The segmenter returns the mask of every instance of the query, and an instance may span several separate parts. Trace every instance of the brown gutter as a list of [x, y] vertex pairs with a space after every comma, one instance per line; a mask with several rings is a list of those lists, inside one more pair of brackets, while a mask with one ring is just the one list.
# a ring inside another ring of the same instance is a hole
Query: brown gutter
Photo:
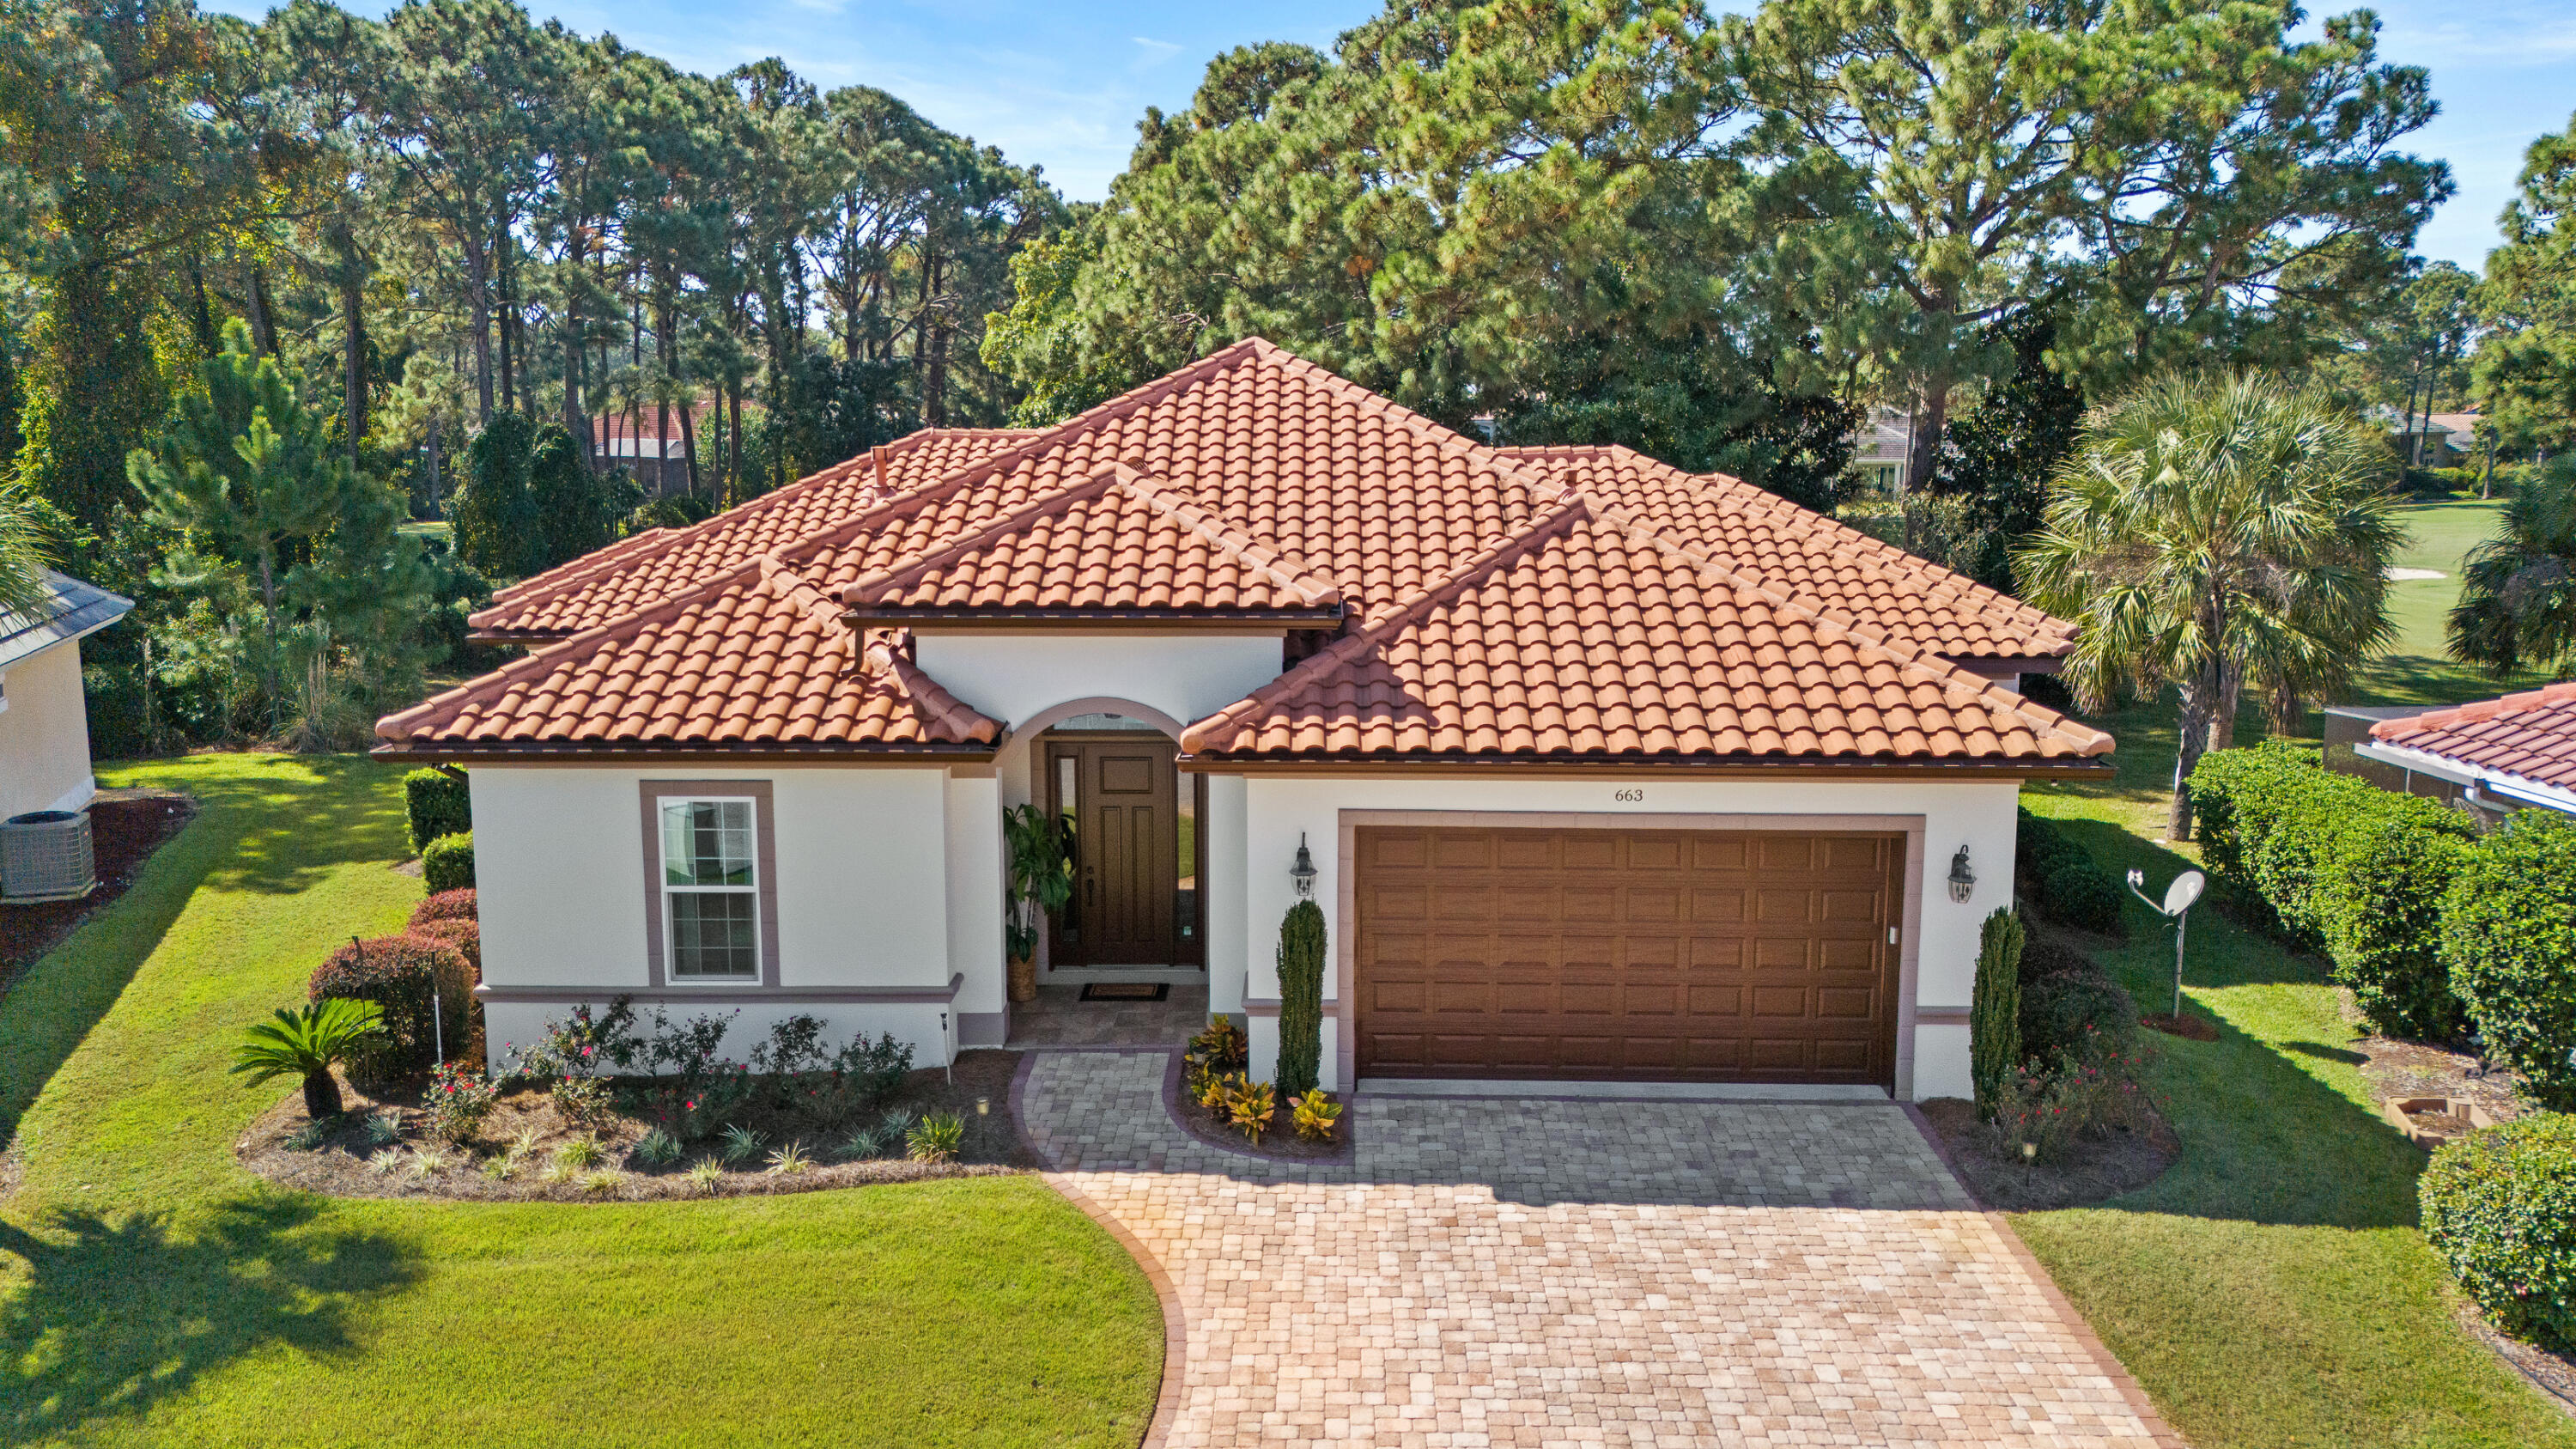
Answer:
[[1182, 753], [1176, 762], [1182, 772], [1237, 775], [1431, 776], [1501, 776], [1525, 779], [1582, 778], [1740, 779], [1855, 778], [1874, 780], [1933, 780], [2106, 779], [2115, 773], [2111, 762], [2103, 757], [1996, 761], [1921, 761], [1860, 758], [1845, 761], [1729, 758], [1707, 760], [1628, 760], [1570, 756], [1467, 758], [1448, 756], [1313, 757], [1236, 759]]
[[757, 764], [784, 767], [909, 767], [992, 763], [1008, 734], [989, 745], [912, 745], [906, 746], [824, 745], [771, 742], [650, 744], [522, 741], [491, 743], [437, 742], [385, 742], [370, 751], [371, 758], [389, 762], [542, 764], [568, 766], [654, 764]]

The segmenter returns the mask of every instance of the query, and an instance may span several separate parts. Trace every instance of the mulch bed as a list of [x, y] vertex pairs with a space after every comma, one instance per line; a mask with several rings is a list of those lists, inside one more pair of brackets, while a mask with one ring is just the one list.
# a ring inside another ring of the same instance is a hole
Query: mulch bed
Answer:
[[2220, 1033], [2215, 1023], [2204, 1017], [2186, 1011], [2178, 1015], [2171, 1013], [2142, 1013], [2139, 1019], [2141, 1025], [2158, 1032], [2191, 1040], [2205, 1042], [2219, 1040]]
[[[715, 1153], [716, 1144], [693, 1141], [679, 1163], [657, 1169], [628, 1159], [648, 1124], [621, 1117], [594, 1135], [605, 1150], [602, 1165], [622, 1174], [614, 1184], [595, 1190], [577, 1181], [548, 1182], [541, 1176], [552, 1149], [577, 1136], [542, 1091], [518, 1090], [504, 1096], [470, 1150], [450, 1149], [425, 1140], [419, 1111], [405, 1103], [377, 1103], [342, 1082], [347, 1109], [316, 1148], [289, 1146], [288, 1137], [309, 1122], [297, 1089], [254, 1123], [236, 1144], [236, 1156], [248, 1170], [283, 1184], [335, 1196], [477, 1201], [636, 1201], [709, 1196], [685, 1175], [688, 1165]], [[1010, 1087], [1021, 1053], [977, 1049], [960, 1054], [953, 1073], [936, 1067], [913, 1071], [881, 1111], [903, 1107], [918, 1116], [952, 1112], [965, 1118], [966, 1132], [959, 1162], [932, 1165], [898, 1158], [836, 1161], [833, 1141], [809, 1139], [802, 1143], [817, 1165], [798, 1175], [771, 1174], [759, 1160], [725, 1172], [713, 1196], [765, 1195], [943, 1178], [1000, 1175], [1031, 1170], [1039, 1165], [1024, 1146], [1011, 1115]], [[367, 1136], [367, 1118], [385, 1111], [400, 1119], [400, 1170], [379, 1174], [368, 1161], [381, 1147]], [[483, 1164], [504, 1155], [517, 1133], [531, 1127], [539, 1134], [535, 1149], [507, 1181], [483, 1176]], [[418, 1148], [445, 1152], [450, 1164], [427, 1174], [414, 1171]], [[977, 1098], [984, 1098], [989, 1111], [977, 1114]]]
[[2576, 1418], [2576, 1357], [2511, 1338], [2492, 1326], [2472, 1303], [2462, 1300], [2456, 1310], [2461, 1326], [2535, 1386], [2554, 1406]]
[[1979, 1120], [1972, 1101], [1941, 1097], [1918, 1104], [1923, 1115], [1938, 1134], [1953, 1166], [1987, 1206], [2006, 1211], [2035, 1211], [2095, 1205], [2146, 1186], [2162, 1175], [2180, 1155], [2179, 1138], [2159, 1113], [2142, 1132], [2113, 1128], [2078, 1140], [2061, 1160], [2025, 1164], [2017, 1145], [2004, 1142], [1994, 1128]]
[[[2509, 1120], [2527, 1110], [2518, 1097], [2519, 1079], [2509, 1069], [2499, 1066], [2483, 1071], [2475, 1054], [2437, 1043], [2369, 1035], [2344, 1043], [2346, 1049], [2362, 1058], [2358, 1064], [2375, 1097], [2437, 1097], [2475, 1100], [2498, 1121]], [[2340, 990], [2344, 1019], [2366, 1030], [2348, 990]]]
[[1164, 1100], [1171, 1119], [1200, 1143], [1242, 1155], [1279, 1161], [1343, 1163], [1354, 1161], [1353, 1133], [1356, 1125], [1346, 1096], [1326, 1095], [1346, 1107], [1331, 1141], [1318, 1141], [1301, 1136], [1295, 1129], [1292, 1101], [1280, 1099], [1273, 1110], [1272, 1123], [1257, 1145], [1231, 1124], [1187, 1097], [1182, 1088], [1183, 1055], [1175, 1051], [1165, 1077]]
[[185, 827], [199, 809], [193, 798], [173, 791], [135, 788], [100, 791], [89, 808], [96, 863], [97, 886], [89, 895], [76, 900], [0, 905], [0, 991], [5, 991], [21, 968], [37, 960], [70, 935], [91, 912], [116, 900], [129, 888], [151, 856]]

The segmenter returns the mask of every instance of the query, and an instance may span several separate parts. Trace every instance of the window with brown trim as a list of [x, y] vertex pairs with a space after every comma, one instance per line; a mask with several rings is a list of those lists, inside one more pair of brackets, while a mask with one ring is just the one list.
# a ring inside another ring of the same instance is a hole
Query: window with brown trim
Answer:
[[668, 975], [672, 981], [757, 979], [759, 972], [759, 885], [754, 844], [756, 801], [745, 799], [666, 799], [659, 805]]
[[778, 986], [778, 908], [772, 786], [768, 781], [645, 781], [641, 783], [646, 894], [647, 978], [649, 986]]

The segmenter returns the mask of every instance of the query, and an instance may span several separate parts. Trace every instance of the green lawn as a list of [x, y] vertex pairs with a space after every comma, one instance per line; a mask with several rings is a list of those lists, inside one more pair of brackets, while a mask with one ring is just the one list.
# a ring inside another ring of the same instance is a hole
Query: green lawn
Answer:
[[2399, 629], [2391, 654], [2441, 660], [2445, 654], [2445, 626], [2448, 613], [2458, 598], [2460, 560], [2470, 547], [2491, 537], [2499, 527], [2503, 506], [2500, 502], [2458, 501], [2407, 506], [2402, 512], [2411, 536], [2408, 545], [2393, 561], [2398, 567], [2435, 570], [2443, 578], [2392, 581], [2389, 591], [2390, 612]]
[[0, 1206], [0, 1441], [16, 1444], [1134, 1444], [1152, 1412], [1163, 1330], [1150, 1285], [1110, 1237], [1031, 1177], [990, 1178], [705, 1203], [637, 1205], [454, 1205], [328, 1199], [277, 1188], [235, 1166], [230, 1143], [281, 1091], [248, 1088], [222, 1071], [241, 1025], [299, 996], [302, 978], [335, 941], [398, 926], [421, 886], [386, 867], [402, 853], [396, 774], [359, 759], [216, 756], [106, 772], [112, 784], [164, 784], [192, 791], [205, 809], [124, 898], [39, 964], [0, 1006], [0, 1140], [16, 1130], [24, 1184]]
[[[2205, 907], [2192, 915], [2187, 996], [2223, 1027], [2215, 1043], [2162, 1038], [2153, 1084], [2181, 1133], [2184, 1156], [2158, 1183], [2098, 1209], [2015, 1215], [2014, 1224], [2063, 1289], [2177, 1427], [2200, 1449], [2228, 1446], [2495, 1446], [2500, 1449], [2576, 1446], [2576, 1426], [2455, 1325], [2446, 1278], [2418, 1231], [2415, 1182], [2426, 1158], [2380, 1121], [2323, 966]], [[2174, 711], [2161, 705], [2131, 708], [2100, 721], [2119, 738], [2117, 781], [2097, 786], [2031, 786], [2023, 798], [2035, 812], [2057, 818], [2110, 869], [2143, 868], [2153, 889], [2198, 862], [2196, 848], [2162, 846], [2173, 763]], [[2537, 682], [2492, 680], [2440, 657], [2440, 617], [2455, 597], [2458, 555], [2492, 529], [2493, 505], [2449, 504], [2408, 510], [2417, 537], [2403, 563], [2455, 576], [2398, 585], [2402, 651], [2365, 668], [2357, 702], [2459, 702]], [[2150, 1010], [2170, 1003], [2173, 938], [2148, 910], [2131, 904], [2129, 945], [2106, 961]], [[2261, 714], [2249, 703], [2238, 723], [2239, 744], [2261, 738]]]

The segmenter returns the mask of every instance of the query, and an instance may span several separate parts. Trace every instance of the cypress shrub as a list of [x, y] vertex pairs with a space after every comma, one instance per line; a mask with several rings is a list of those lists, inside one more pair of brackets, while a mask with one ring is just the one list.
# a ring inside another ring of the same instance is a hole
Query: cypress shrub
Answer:
[[407, 773], [403, 779], [409, 840], [414, 855], [423, 854], [429, 844], [443, 836], [471, 831], [470, 791], [467, 781], [428, 767]]
[[1997, 1092], [2005, 1077], [2022, 1059], [2019, 967], [2027, 933], [2017, 915], [2007, 908], [1998, 908], [1984, 921], [1974, 983], [1971, 1022], [1972, 1075], [1976, 1104], [1982, 1117], [1992, 1119]]
[[2418, 1185], [2426, 1237], [2465, 1291], [2504, 1331], [2559, 1349], [2576, 1348], [2576, 1118], [2557, 1113], [2538, 1113], [2449, 1142], [2438, 1150]]
[[2467, 855], [2442, 904], [2439, 957], [2482, 1040], [2486, 1056], [2520, 1073], [2526, 1095], [2555, 1112], [2576, 1109], [2576, 1067], [2568, 1059], [2576, 1047], [2576, 821], [2552, 811], [2533, 809], [2519, 812]]
[[474, 850], [472, 833], [468, 831], [434, 838], [422, 853], [425, 881], [430, 892], [435, 896], [475, 886]]
[[1283, 920], [1277, 955], [1277, 968], [1281, 992], [1279, 1057], [1274, 1079], [1282, 1097], [1298, 1097], [1317, 1086], [1320, 1060], [1321, 988], [1325, 949], [1325, 921], [1319, 906], [1311, 900], [1301, 900], [1290, 908]]
[[465, 1048], [473, 970], [463, 955], [450, 944], [406, 934], [351, 942], [330, 955], [308, 982], [309, 1000], [347, 999], [373, 1002], [382, 1008], [382, 1035], [349, 1061], [350, 1080], [371, 1096], [380, 1097], [436, 1065], [439, 1040], [458, 1052]]

